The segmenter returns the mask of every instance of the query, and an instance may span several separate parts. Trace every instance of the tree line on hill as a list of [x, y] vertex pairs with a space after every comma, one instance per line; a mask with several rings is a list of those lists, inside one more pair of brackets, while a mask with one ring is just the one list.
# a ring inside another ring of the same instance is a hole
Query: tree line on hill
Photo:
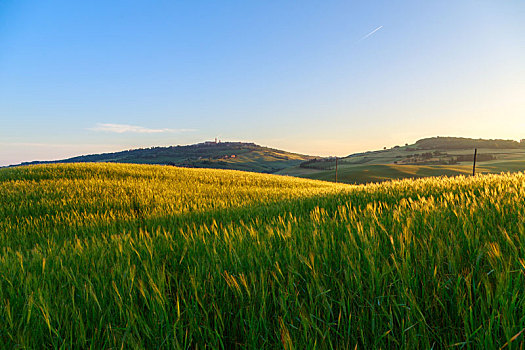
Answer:
[[475, 139], [455, 137], [433, 137], [419, 140], [414, 145], [419, 149], [466, 149], [470, 148], [507, 149], [516, 149], [525, 147], [525, 140], [522, 139], [520, 143], [514, 140], [492, 139]]

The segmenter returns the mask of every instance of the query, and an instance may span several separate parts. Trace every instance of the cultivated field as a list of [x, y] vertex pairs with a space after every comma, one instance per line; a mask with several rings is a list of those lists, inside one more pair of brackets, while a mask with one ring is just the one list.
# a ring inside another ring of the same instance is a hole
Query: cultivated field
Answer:
[[[525, 171], [525, 141], [521, 143], [511, 140], [490, 140], [448, 137], [433, 137], [419, 140], [410, 145], [392, 147], [387, 149], [357, 153], [338, 158], [338, 173], [337, 182], [349, 184], [362, 184], [394, 180], [430, 177], [472, 175], [474, 148], [477, 149], [476, 174], [498, 174], [504, 172]], [[114, 163], [171, 165], [179, 167], [235, 170], [283, 175], [334, 182], [335, 178], [336, 158], [308, 156], [257, 145], [253, 143], [233, 142], [206, 142], [192, 145], [144, 148], [110, 153], [86, 155], [55, 161], [22, 163], [22, 165], [61, 163], [91, 163], [95, 162]]]
[[[419, 140], [416, 144], [382, 150], [361, 153], [338, 159], [338, 182], [353, 184], [361, 184], [399, 179], [413, 179], [426, 177], [471, 175], [473, 170], [473, 160], [474, 146], [477, 141], [467, 139], [468, 143], [473, 143], [472, 148], [446, 148], [447, 144], [439, 144], [432, 148], [418, 148]], [[525, 147], [516, 148], [477, 148], [476, 174], [498, 174], [502, 172], [516, 172], [525, 170]], [[276, 173], [280, 174], [327, 181], [335, 181], [335, 158], [322, 158], [315, 161], [311, 160], [299, 165], [283, 169]], [[478, 142], [490, 143], [487, 139]], [[436, 142], [436, 138], [426, 140]]]
[[303, 179], [223, 170], [187, 169], [159, 166], [111, 164], [67, 164], [0, 169], [0, 346], [4, 348], [233, 348], [441, 348], [445, 347], [518, 348], [525, 343], [525, 173], [407, 180], [362, 186], [343, 185]]

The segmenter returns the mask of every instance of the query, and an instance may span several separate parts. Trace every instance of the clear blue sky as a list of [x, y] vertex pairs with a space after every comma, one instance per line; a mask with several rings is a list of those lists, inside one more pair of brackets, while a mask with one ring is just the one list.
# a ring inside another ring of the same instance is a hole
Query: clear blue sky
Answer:
[[413, 142], [428, 135], [525, 139], [525, 1], [328, 1], [56, 1], [1, 0], [0, 8], [0, 165], [140, 147], [194, 143], [216, 138], [233, 141], [248, 141], [296, 152], [319, 155], [346, 155], [354, 152]]

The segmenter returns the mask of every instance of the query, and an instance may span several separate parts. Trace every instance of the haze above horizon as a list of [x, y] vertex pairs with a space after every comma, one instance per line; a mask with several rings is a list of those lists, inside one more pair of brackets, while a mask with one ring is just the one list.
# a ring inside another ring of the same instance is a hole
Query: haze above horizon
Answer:
[[35, 160], [51, 160], [73, 156], [142, 147], [190, 144], [217, 138], [229, 141], [247, 141], [303, 154], [322, 155], [340, 155], [412, 142], [427, 136], [450, 136], [515, 139], [525, 139], [525, 4], [521, 1], [494, 1], [388, 2], [306, 1], [299, 3], [273, 1], [193, 2], [100, 1], [76, 2], [60, 0], [35, 3], [25, 0], [8, 0], [0, 4], [0, 166]]

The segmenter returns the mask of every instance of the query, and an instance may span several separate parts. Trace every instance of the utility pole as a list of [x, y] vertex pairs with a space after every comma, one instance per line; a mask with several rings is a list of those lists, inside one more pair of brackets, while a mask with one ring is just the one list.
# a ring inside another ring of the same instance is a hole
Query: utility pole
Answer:
[[475, 148], [473, 162], [473, 176], [475, 176], [476, 159], [477, 155], [477, 148]]
[[335, 162], [335, 183], [339, 182], [338, 181], [338, 159], [336, 155]]

